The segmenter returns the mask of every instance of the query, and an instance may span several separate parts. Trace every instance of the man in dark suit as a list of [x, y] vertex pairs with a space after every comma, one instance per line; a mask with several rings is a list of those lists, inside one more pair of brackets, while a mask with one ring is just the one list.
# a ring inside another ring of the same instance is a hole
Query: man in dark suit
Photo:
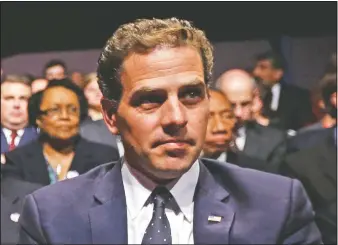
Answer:
[[310, 93], [306, 90], [300, 88], [286, 83], [282, 81], [286, 66], [284, 59], [280, 54], [272, 51], [268, 51], [256, 56], [256, 63], [253, 74], [262, 86], [262, 91], [263, 89], [265, 94], [264, 103], [264, 107], [269, 110], [268, 117], [274, 120], [278, 120], [281, 127], [287, 130], [297, 130], [300, 128], [313, 121], [313, 117], [310, 97]]
[[166, 20], [152, 19], [143, 19], [121, 26], [108, 41], [99, 58], [98, 73], [100, 87], [103, 93], [102, 105], [106, 124], [112, 133], [121, 135], [125, 151], [124, 157], [117, 162], [101, 166], [81, 176], [46, 187], [27, 197], [20, 220], [20, 243], [33, 243], [156, 244], [198, 244], [255, 243], [314, 244], [321, 243], [320, 234], [313, 220], [313, 210], [299, 181], [235, 166], [222, 166], [218, 162], [197, 160], [204, 143], [209, 113], [209, 101], [207, 93], [207, 84], [210, 80], [213, 61], [212, 48], [202, 31], [195, 28], [187, 21], [171, 18]]
[[28, 100], [31, 95], [31, 88], [28, 81], [24, 77], [9, 75], [2, 81], [1, 86], [1, 153], [4, 153], [14, 149], [15, 148], [26, 144], [37, 137], [37, 133], [34, 128], [28, 126], [28, 115], [27, 106]]
[[237, 155], [244, 155], [258, 161], [252, 161], [252, 163], [259, 162], [267, 164], [256, 164], [252, 165], [252, 168], [276, 173], [278, 171], [280, 163], [283, 161], [286, 150], [286, 135], [283, 131], [276, 128], [259, 124], [256, 117], [259, 115], [260, 105], [260, 99], [255, 80], [244, 70], [234, 69], [226, 72], [221, 75], [217, 82], [218, 88], [227, 96], [231, 103], [237, 121], [236, 144], [238, 151]]
[[[23, 201], [25, 196], [42, 187], [40, 185], [22, 181], [14, 178], [3, 178], [2, 176], [1, 181], [1, 244], [16, 244], [19, 238], [18, 234], [18, 227], [19, 229], [18, 221], [21, 212]], [[3, 165], [0, 166], [3, 167]]]
[[330, 130], [331, 134], [323, 141], [319, 141], [311, 147], [293, 153], [288, 156], [281, 168], [280, 172], [284, 175], [299, 179], [303, 184], [312, 202], [316, 215], [316, 222], [322, 234], [323, 242], [326, 244], [337, 244], [337, 152], [336, 145], [337, 129], [335, 126], [334, 130]]

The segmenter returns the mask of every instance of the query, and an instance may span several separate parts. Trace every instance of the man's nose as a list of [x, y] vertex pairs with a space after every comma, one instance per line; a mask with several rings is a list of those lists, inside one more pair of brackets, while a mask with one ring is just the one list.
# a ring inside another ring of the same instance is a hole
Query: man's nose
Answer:
[[243, 108], [240, 106], [236, 106], [234, 109], [234, 115], [237, 117], [235, 118], [240, 118], [242, 115]]
[[181, 128], [185, 127], [187, 123], [187, 119], [186, 110], [184, 106], [178, 99], [179, 98], [169, 98], [165, 103], [163, 107], [163, 111], [162, 124], [164, 128]]
[[213, 133], [224, 132], [226, 132], [226, 129], [224, 123], [219, 116], [215, 116], [214, 120], [214, 124], [212, 130]]

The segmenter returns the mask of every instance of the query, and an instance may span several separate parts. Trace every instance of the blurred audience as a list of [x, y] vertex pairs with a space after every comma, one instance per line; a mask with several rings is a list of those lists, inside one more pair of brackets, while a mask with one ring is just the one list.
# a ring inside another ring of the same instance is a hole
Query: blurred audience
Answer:
[[50, 82], [46, 89], [33, 95], [29, 103], [30, 122], [40, 128], [40, 134], [38, 139], [5, 155], [6, 159], [6, 163], [2, 172], [3, 175], [12, 176], [27, 181], [44, 185], [55, 183], [57, 181], [74, 177], [87, 171], [101, 164], [118, 159], [118, 153], [114, 148], [104, 145], [87, 141], [79, 136], [79, 130], [80, 122], [86, 118], [88, 107], [84, 96], [82, 90], [75, 85], [68, 79], [54, 80]]
[[302, 133], [301, 133], [294, 137], [289, 139], [288, 148], [288, 152], [294, 152], [303, 149], [309, 148], [318, 143], [321, 142], [333, 134], [332, 131], [336, 124], [337, 114], [337, 74], [328, 74], [323, 77], [319, 83], [321, 84], [321, 91], [326, 113], [335, 121], [332, 123], [331, 127], [327, 128], [319, 128], [315, 130], [308, 130]]
[[71, 74], [71, 79], [73, 82], [75, 84], [81, 88], [83, 89], [84, 85], [84, 77], [82, 73], [78, 71], [73, 71]]
[[231, 148], [230, 144], [235, 142], [233, 140], [234, 138], [233, 133], [235, 125], [235, 117], [232, 110], [231, 105], [229, 101], [223, 93], [214, 89], [209, 89], [210, 107], [210, 114], [208, 122], [207, 131], [204, 146], [201, 155], [202, 157], [207, 158], [216, 159], [220, 161], [225, 162], [230, 161], [227, 157], [227, 151]]
[[286, 69], [285, 61], [281, 55], [272, 51], [268, 51], [256, 56], [256, 64], [253, 73], [259, 84], [262, 91], [261, 92], [264, 96], [263, 104], [269, 118], [272, 119], [278, 120], [280, 127], [289, 130], [296, 130], [312, 122], [314, 118], [312, 113], [310, 95], [308, 91], [287, 83], [287, 81], [283, 81], [283, 76]]
[[87, 99], [88, 103], [88, 116], [86, 120], [81, 124], [81, 136], [87, 140], [104, 144], [111, 146], [118, 150], [121, 157], [125, 153], [121, 142], [118, 136], [113, 135], [108, 129], [103, 119], [101, 111], [101, 100], [102, 94], [99, 88], [97, 81], [97, 77], [96, 73], [89, 73], [85, 78], [84, 93]]
[[64, 79], [67, 75], [67, 68], [66, 64], [62, 61], [61, 60], [53, 59], [46, 63], [45, 67], [44, 68], [44, 75], [47, 80], [52, 80], [57, 79], [55, 80]]
[[36, 139], [37, 135], [36, 129], [28, 125], [28, 113], [27, 108], [28, 100], [31, 95], [31, 88], [29, 82], [25, 77], [13, 75], [8, 75], [1, 83], [1, 154], [12, 150], [19, 146], [22, 146], [28, 143], [32, 140]]
[[32, 94], [34, 94], [45, 89], [46, 88], [48, 84], [48, 80], [47, 80], [43, 78], [38, 78], [34, 80], [33, 80], [31, 84]]
[[286, 134], [282, 131], [278, 129], [257, 123], [255, 116], [260, 108], [260, 99], [255, 79], [244, 70], [234, 69], [226, 72], [221, 75], [217, 82], [217, 85], [222, 92], [227, 96], [231, 103], [236, 119], [236, 145], [240, 153], [252, 158], [267, 163], [263, 166], [251, 166], [254, 168], [270, 172], [277, 172], [280, 164], [284, 158], [286, 150]]

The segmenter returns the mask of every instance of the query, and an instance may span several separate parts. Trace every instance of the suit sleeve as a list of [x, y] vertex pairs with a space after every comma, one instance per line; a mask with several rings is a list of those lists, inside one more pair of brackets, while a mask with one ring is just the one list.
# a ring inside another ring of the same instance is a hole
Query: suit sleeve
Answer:
[[46, 238], [44, 237], [40, 221], [40, 218], [38, 208], [35, 200], [33, 195], [31, 194], [26, 197], [24, 202], [22, 212], [19, 221], [19, 239], [18, 244], [47, 244]]
[[301, 183], [297, 180], [292, 180], [292, 185], [290, 197], [290, 202], [289, 213], [281, 235], [280, 244], [323, 244], [320, 232], [315, 222], [314, 216], [314, 212], [310, 201]]

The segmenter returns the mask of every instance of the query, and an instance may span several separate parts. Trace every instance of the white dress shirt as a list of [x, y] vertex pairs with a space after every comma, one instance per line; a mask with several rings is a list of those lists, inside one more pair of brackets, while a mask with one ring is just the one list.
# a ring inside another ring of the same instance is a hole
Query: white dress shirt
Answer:
[[272, 98], [270, 107], [273, 111], [277, 111], [279, 105], [279, 101], [280, 95], [281, 85], [278, 83], [276, 83], [276, 84], [272, 86], [271, 90], [272, 94]]
[[[12, 130], [10, 130], [6, 128], [2, 128], [3, 131], [6, 138], [6, 140], [9, 146], [10, 145], [12, 140], [11, 133], [12, 135]], [[17, 135], [14, 141], [15, 146], [17, 146], [19, 143], [24, 133], [24, 129], [19, 129], [21, 130], [17, 130]]]
[[[124, 161], [121, 171], [126, 198], [127, 209], [128, 241], [129, 244], [141, 244], [145, 232], [152, 218], [153, 210], [153, 203], [146, 204], [147, 200], [157, 185], [138, 171], [134, 169]], [[194, 205], [193, 198], [199, 175], [200, 169], [198, 159], [192, 166], [179, 180], [174, 183], [170, 183], [167, 187], [177, 203], [180, 210], [177, 214], [171, 209], [166, 208], [165, 212], [170, 224], [172, 239], [172, 244], [194, 244], [193, 231], [193, 219]]]
[[226, 162], [227, 156], [226, 152], [225, 152], [221, 153], [221, 154], [217, 159], [217, 161], [224, 162]]
[[236, 140], [236, 145], [238, 149], [238, 150], [243, 151], [245, 144], [246, 140], [246, 136], [245, 127], [240, 127], [242, 128], [239, 128], [237, 132], [237, 136], [235, 142]]

